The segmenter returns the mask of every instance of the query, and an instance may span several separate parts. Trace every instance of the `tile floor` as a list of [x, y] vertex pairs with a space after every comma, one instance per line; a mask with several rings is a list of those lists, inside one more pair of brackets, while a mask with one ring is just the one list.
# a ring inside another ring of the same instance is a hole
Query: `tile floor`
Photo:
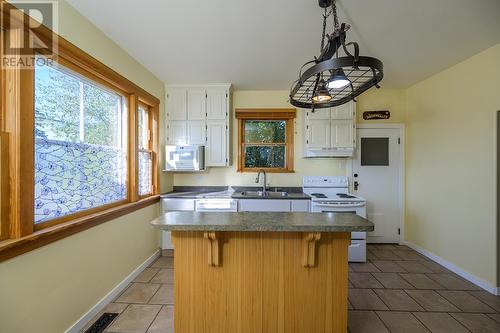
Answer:
[[[395, 245], [368, 245], [368, 263], [353, 263], [349, 265], [349, 333], [388, 333], [412, 333], [425, 332], [444, 333], [479, 332], [483, 333], [500, 332], [500, 297], [493, 296], [405, 246]], [[107, 327], [107, 332], [157, 332], [168, 333], [173, 332], [173, 257], [160, 257], [149, 267], [144, 270], [125, 291], [109, 304], [103, 312], [116, 312], [121, 314]], [[87, 326], [91, 325], [98, 315]]]

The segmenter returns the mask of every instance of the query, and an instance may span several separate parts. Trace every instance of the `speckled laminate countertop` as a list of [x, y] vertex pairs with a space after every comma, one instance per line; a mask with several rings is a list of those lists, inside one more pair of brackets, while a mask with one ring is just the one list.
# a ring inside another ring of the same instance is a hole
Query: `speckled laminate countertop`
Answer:
[[278, 232], [341, 232], [374, 231], [374, 224], [366, 219], [354, 214], [330, 213], [277, 212], [240, 212], [236, 213], [224, 212], [212, 212], [208, 213], [198, 212], [167, 212], [151, 222], [152, 225], [161, 229], [171, 231], [255, 231]]

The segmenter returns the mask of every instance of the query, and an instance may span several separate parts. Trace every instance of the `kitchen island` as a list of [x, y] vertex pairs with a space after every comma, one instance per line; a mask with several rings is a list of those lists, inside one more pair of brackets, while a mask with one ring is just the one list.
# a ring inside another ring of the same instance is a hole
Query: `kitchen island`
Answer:
[[348, 256], [348, 247], [350, 243], [350, 231], [370, 231], [374, 229], [373, 223], [354, 214], [278, 213], [218, 213], [168, 212], [152, 222], [153, 226], [172, 232], [174, 248], [174, 324], [175, 332], [189, 333], [278, 332], [282, 333], [347, 332]]

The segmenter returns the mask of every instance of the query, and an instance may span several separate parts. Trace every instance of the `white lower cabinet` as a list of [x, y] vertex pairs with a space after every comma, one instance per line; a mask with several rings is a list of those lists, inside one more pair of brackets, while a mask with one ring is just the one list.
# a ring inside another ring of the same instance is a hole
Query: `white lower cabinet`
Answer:
[[295, 200], [273, 199], [240, 199], [238, 211], [245, 212], [309, 212], [309, 200]]
[[[195, 211], [195, 199], [171, 198], [162, 198], [161, 201], [161, 212], [164, 213], [171, 211]], [[162, 231], [161, 240], [161, 249], [173, 249], [173, 245], [171, 239], [171, 233], [168, 231]]]

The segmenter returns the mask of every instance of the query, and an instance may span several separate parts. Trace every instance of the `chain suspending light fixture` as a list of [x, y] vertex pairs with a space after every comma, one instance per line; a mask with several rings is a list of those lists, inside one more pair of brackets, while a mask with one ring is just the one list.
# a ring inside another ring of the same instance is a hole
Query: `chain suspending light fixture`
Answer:
[[[294, 82], [290, 94], [290, 101], [292, 105], [302, 108], [317, 109], [338, 106], [353, 100], [365, 91], [374, 86], [379, 88], [378, 83], [383, 79], [383, 64], [379, 59], [359, 55], [359, 45], [355, 42], [346, 43], [346, 33], [351, 27], [345, 23], [339, 24], [337, 15], [336, 0], [319, 0], [319, 6], [324, 9], [323, 20], [323, 29], [320, 55], [302, 66], [299, 75], [299, 79]], [[333, 31], [331, 35], [326, 34], [327, 19], [333, 15]], [[338, 56], [341, 49], [346, 55]]]

